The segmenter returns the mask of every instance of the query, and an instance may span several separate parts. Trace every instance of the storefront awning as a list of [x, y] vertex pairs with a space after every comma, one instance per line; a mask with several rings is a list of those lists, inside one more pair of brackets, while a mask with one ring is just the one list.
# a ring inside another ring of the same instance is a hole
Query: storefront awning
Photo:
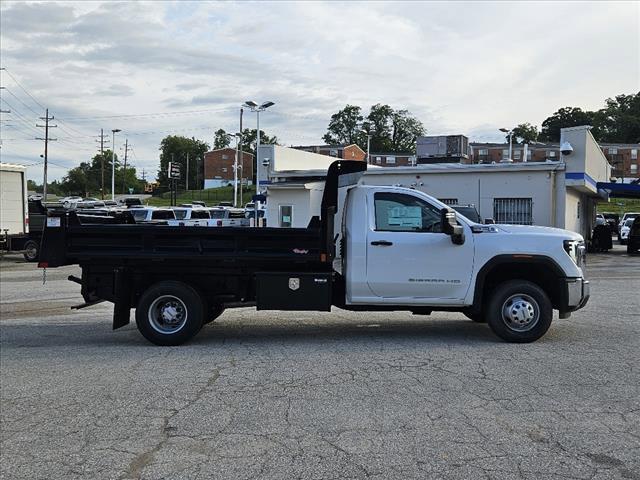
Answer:
[[597, 188], [599, 193], [601, 192], [612, 198], [629, 198], [640, 199], [640, 184], [609, 183], [601, 182], [597, 182]]

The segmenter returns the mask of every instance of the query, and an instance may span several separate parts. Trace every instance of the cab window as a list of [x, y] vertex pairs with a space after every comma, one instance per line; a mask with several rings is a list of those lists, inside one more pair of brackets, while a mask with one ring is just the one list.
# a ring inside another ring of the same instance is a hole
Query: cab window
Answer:
[[433, 232], [441, 232], [441, 219], [439, 209], [431, 205], [419, 198], [411, 195], [388, 192], [379, 192], [374, 195], [376, 226], [377, 231]]

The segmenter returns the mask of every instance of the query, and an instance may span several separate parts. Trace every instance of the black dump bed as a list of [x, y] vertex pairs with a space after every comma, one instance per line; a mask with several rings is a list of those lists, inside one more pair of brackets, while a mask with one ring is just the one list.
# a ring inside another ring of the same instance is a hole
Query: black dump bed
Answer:
[[87, 219], [73, 212], [49, 210], [40, 256], [40, 267], [55, 267], [74, 264], [124, 266], [149, 262], [211, 266], [245, 267], [255, 271], [276, 265], [280, 267], [298, 264], [330, 265], [335, 253], [335, 244], [333, 228], [335, 214], [337, 209], [338, 187], [355, 183], [366, 169], [366, 163], [353, 161], [337, 161], [332, 163], [328, 171], [321, 209], [321, 219], [311, 222], [310, 228], [191, 227], [145, 224], [133, 224], [131, 219], [126, 219], [128, 211], [118, 218], [105, 218], [105, 224], [96, 224], [97, 218]]

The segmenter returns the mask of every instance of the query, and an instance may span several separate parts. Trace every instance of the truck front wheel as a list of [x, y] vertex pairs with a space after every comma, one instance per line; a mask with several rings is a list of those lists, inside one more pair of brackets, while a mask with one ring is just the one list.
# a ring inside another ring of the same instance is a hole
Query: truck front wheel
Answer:
[[498, 285], [490, 299], [485, 312], [485, 317], [490, 327], [495, 334], [504, 340], [516, 343], [525, 343], [532, 342], [542, 337], [550, 327], [553, 315], [552, 305], [547, 294], [536, 284], [523, 280], [511, 280]]
[[178, 281], [163, 281], [149, 287], [142, 295], [136, 309], [136, 324], [141, 334], [152, 343], [163, 346], [173, 346], [182, 344], [190, 339], [199, 332], [203, 325], [205, 309], [204, 301], [197, 291], [188, 285]]

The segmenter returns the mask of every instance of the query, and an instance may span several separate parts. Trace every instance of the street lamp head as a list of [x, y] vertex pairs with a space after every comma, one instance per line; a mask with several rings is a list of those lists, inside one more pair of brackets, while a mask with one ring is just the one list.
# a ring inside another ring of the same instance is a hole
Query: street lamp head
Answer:
[[270, 101], [266, 101], [268, 102], [264, 102], [261, 106], [260, 104], [260, 109], [265, 109], [270, 107], [274, 105], [275, 105], [275, 103]]
[[498, 130], [505, 133], [509, 133], [511, 131], [505, 128], [501, 128]]
[[112, 129], [112, 133], [116, 133], [121, 132], [121, 129]]
[[252, 108], [255, 108], [259, 105], [255, 102], [250, 100], [248, 101], [246, 101], [244, 105], [245, 106]]

